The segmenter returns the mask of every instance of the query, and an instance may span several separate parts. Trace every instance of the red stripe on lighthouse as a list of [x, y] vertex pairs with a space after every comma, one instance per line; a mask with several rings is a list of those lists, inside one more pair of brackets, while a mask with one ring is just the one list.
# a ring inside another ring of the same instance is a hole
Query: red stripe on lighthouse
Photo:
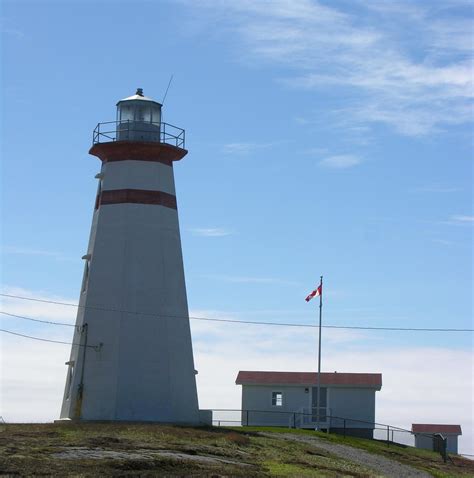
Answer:
[[101, 192], [99, 203], [101, 205], [119, 204], [130, 203], [137, 204], [160, 205], [177, 210], [177, 202], [175, 196], [161, 191], [129, 189], [120, 189], [118, 190], [106, 190]]
[[89, 154], [96, 156], [104, 162], [109, 162], [131, 160], [157, 162], [171, 166], [173, 161], [177, 161], [181, 159], [187, 154], [187, 150], [164, 143], [156, 142], [122, 141], [113, 141], [115, 142], [99, 143], [93, 145], [89, 151]]

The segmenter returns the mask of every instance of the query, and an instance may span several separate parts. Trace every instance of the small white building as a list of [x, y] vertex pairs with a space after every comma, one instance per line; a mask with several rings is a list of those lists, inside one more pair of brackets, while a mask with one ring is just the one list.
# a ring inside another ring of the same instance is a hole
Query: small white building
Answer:
[[[308, 372], [239, 371], [235, 384], [242, 385], [242, 424], [252, 426], [289, 426], [299, 428], [318, 428], [317, 405], [317, 373]], [[367, 438], [373, 438], [375, 415], [375, 392], [380, 390], [382, 385], [382, 375], [378, 373], [321, 373], [319, 419], [319, 429]]]
[[412, 424], [412, 432], [415, 437], [415, 447], [430, 450], [434, 450], [435, 446], [433, 434], [440, 434], [447, 439], [447, 449], [448, 453], [458, 454], [458, 436], [462, 435], [461, 425], [439, 424]]

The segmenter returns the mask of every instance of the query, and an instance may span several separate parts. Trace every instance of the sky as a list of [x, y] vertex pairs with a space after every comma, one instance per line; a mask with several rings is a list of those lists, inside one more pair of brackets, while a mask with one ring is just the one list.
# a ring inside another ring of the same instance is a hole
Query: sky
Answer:
[[[97, 158], [87, 155], [96, 123], [115, 120], [115, 103], [142, 86], [145, 94], [161, 102], [172, 74], [173, 79], [164, 104], [164, 120], [185, 129], [188, 155], [174, 167], [190, 315], [194, 316], [315, 325], [317, 314], [316, 303], [303, 301], [324, 274], [324, 324], [346, 326], [444, 328], [473, 329], [472, 185], [473, 7], [467, 0], [420, 1], [317, 0], [49, 1], [2, 0], [0, 9], [2, 85], [1, 110], [2, 184], [1, 293], [77, 303], [96, 189]], [[323, 329], [323, 371], [383, 373], [383, 388], [377, 395], [376, 420], [407, 428], [413, 423], [461, 423], [460, 452], [473, 454], [473, 333], [393, 332]], [[316, 370], [316, 329], [191, 321], [200, 405], [204, 408], [240, 408], [240, 391], [234, 382], [238, 370]], [[8, 421], [49, 421], [58, 418], [70, 348], [66, 345], [39, 342], [1, 333], [0, 414]], [[4, 298], [0, 310], [29, 317], [75, 323], [75, 308]], [[72, 328], [35, 324], [3, 315], [0, 328], [48, 339], [70, 341]]]

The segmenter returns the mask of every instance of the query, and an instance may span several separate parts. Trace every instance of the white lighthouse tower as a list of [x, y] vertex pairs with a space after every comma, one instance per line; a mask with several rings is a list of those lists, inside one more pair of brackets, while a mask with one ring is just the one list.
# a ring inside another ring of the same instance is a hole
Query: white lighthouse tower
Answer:
[[101, 160], [101, 172], [96, 176], [99, 181], [88, 248], [84, 257], [85, 265], [75, 331], [61, 412], [61, 419], [149, 421], [194, 424], [199, 423], [199, 413], [178, 218], [173, 169], [174, 162], [183, 158], [187, 152], [184, 148], [184, 130], [161, 122], [161, 104], [145, 96], [139, 88], [136, 94], [117, 103], [117, 119], [113, 122], [99, 124], [94, 131], [93, 145], [89, 152]]

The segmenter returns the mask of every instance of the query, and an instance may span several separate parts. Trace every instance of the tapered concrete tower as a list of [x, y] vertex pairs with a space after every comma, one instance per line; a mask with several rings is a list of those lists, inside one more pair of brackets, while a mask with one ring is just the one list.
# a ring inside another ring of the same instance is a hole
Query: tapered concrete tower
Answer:
[[96, 177], [99, 182], [88, 249], [83, 258], [85, 263], [80, 300], [61, 413], [61, 419], [150, 421], [195, 424], [200, 423], [195, 376], [173, 171], [173, 163], [185, 157], [184, 130], [161, 122], [161, 104], [145, 96], [139, 88], [136, 94], [117, 103], [117, 121], [99, 124], [94, 131], [92, 147], [89, 152], [101, 160], [101, 171]]

